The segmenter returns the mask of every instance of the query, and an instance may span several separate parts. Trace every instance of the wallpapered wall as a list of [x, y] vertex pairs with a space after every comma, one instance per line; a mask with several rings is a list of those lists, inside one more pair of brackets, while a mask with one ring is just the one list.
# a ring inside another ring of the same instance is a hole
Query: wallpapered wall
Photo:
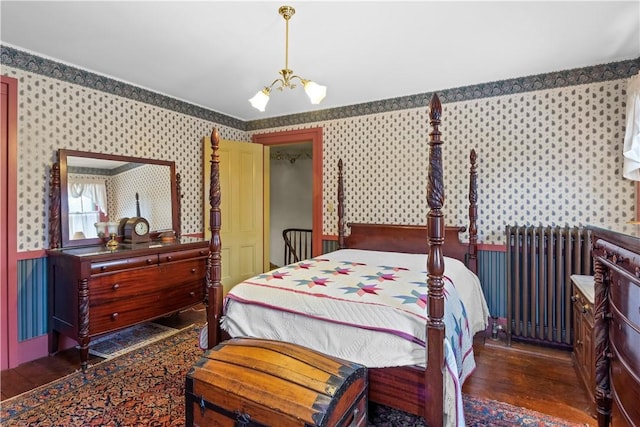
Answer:
[[[444, 211], [447, 224], [466, 225], [468, 212], [469, 152], [474, 147], [478, 154], [479, 218], [479, 238], [482, 243], [503, 244], [505, 224], [582, 225], [593, 224], [618, 229], [635, 215], [634, 184], [621, 176], [625, 110], [626, 79], [568, 87], [444, 104], [442, 113], [443, 153], [446, 198]], [[323, 127], [324, 149], [324, 234], [335, 234], [337, 229], [336, 214], [327, 214], [327, 203], [336, 203], [337, 162], [340, 157], [344, 161], [346, 220], [354, 222], [425, 224], [428, 210], [426, 202], [428, 151], [428, 107], [308, 124]]]
[[217, 126], [222, 139], [249, 141], [246, 132], [191, 116], [63, 81], [3, 65], [1, 74], [18, 79], [18, 251], [48, 248], [48, 195], [50, 166], [56, 159], [56, 153], [59, 148], [176, 161], [176, 171], [182, 177], [182, 234], [202, 232], [202, 137], [210, 135], [213, 126]]
[[[183, 233], [202, 232], [201, 138], [217, 126], [223, 139], [250, 141], [251, 134], [319, 126], [323, 128], [324, 234], [337, 234], [336, 214], [329, 212], [328, 203], [336, 203], [337, 160], [341, 157], [345, 162], [347, 221], [360, 222], [425, 223], [426, 214], [426, 178], [428, 127], [428, 110], [426, 106], [309, 122], [299, 125], [266, 127], [248, 131], [114, 94], [100, 91], [3, 64], [2, 73], [19, 79], [19, 172], [18, 240], [20, 251], [47, 248], [48, 172], [58, 147], [176, 161], [176, 171], [182, 174], [184, 194], [182, 212]], [[479, 96], [472, 100], [452, 102], [444, 99], [442, 121], [446, 192], [445, 213], [449, 224], [466, 224], [469, 149], [474, 148], [478, 151], [480, 235], [481, 243], [503, 244], [505, 224], [595, 224], [616, 229], [634, 217], [634, 184], [621, 177], [621, 154], [624, 132], [626, 78], [600, 78], [591, 81], [563, 79], [559, 88], [522, 90], [522, 86], [513, 94]], [[630, 70], [637, 72], [637, 60]]]
[[172, 229], [172, 210], [166, 206], [165, 202], [171, 194], [171, 179], [169, 167], [162, 165], [152, 165], [148, 164], [143, 166], [134, 168], [114, 176], [111, 181], [114, 191], [114, 196], [108, 195], [109, 200], [114, 204], [113, 208], [109, 213], [109, 219], [114, 222], [124, 217], [128, 218], [136, 216], [136, 194], [138, 197], [138, 203], [140, 210], [140, 215], [148, 219], [151, 230], [163, 230]]

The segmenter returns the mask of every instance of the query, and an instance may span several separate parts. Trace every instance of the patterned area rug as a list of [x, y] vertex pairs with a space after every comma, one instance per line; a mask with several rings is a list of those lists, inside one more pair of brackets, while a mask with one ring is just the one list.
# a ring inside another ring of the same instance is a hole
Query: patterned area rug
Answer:
[[[31, 391], [2, 402], [0, 412], [0, 425], [7, 426], [183, 426], [185, 421], [184, 406], [184, 388], [186, 373], [202, 354], [198, 344], [199, 326], [194, 326], [159, 341], [112, 359], [103, 361], [89, 368], [86, 373], [78, 372]], [[572, 426], [576, 425], [535, 412], [503, 403], [465, 396], [465, 415], [469, 426]], [[421, 418], [380, 406], [372, 406], [369, 426], [425, 426]]]
[[[584, 425], [566, 421], [534, 411], [493, 400], [475, 398], [467, 395], [463, 395], [466, 426], [473, 427], [501, 427], [524, 426], [549, 427], [579, 427]], [[383, 427], [426, 427], [424, 419], [398, 410], [378, 405], [370, 405], [369, 426]]]
[[106, 335], [90, 342], [89, 353], [103, 358], [108, 359], [116, 357], [159, 340], [170, 336], [180, 331], [177, 329], [151, 322], [147, 322], [130, 327], [121, 331]]

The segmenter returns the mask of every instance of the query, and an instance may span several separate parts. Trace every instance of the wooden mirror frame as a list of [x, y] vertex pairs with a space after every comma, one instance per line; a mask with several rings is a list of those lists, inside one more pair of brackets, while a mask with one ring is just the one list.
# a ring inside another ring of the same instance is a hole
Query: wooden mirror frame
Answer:
[[180, 175], [175, 173], [175, 162], [153, 159], [149, 159], [72, 150], [60, 149], [58, 153], [58, 162], [54, 163], [50, 172], [49, 217], [49, 247], [53, 249], [104, 244], [103, 238], [70, 239], [69, 234], [68, 189], [68, 172], [67, 157], [81, 157], [97, 159], [148, 164], [166, 166], [170, 168], [172, 227], [177, 237], [181, 236], [181, 228], [180, 218], [181, 202]]

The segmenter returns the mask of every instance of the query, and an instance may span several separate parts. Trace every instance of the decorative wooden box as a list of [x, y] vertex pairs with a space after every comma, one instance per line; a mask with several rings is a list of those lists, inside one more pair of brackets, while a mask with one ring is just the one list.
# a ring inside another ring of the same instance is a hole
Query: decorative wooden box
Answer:
[[226, 341], [206, 352], [187, 374], [186, 383], [186, 426], [193, 426], [323, 426], [366, 426], [367, 416], [367, 372], [364, 366], [333, 358], [297, 345], [276, 341], [248, 338], [237, 338]]

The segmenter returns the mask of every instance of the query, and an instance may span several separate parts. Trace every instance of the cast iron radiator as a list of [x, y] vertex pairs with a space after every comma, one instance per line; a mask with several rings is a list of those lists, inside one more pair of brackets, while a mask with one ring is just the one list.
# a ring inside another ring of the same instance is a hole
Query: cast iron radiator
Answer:
[[572, 343], [571, 274], [593, 275], [592, 266], [590, 232], [583, 227], [536, 226], [516, 226], [506, 227], [507, 331], [507, 340], [535, 341], [568, 348]]

